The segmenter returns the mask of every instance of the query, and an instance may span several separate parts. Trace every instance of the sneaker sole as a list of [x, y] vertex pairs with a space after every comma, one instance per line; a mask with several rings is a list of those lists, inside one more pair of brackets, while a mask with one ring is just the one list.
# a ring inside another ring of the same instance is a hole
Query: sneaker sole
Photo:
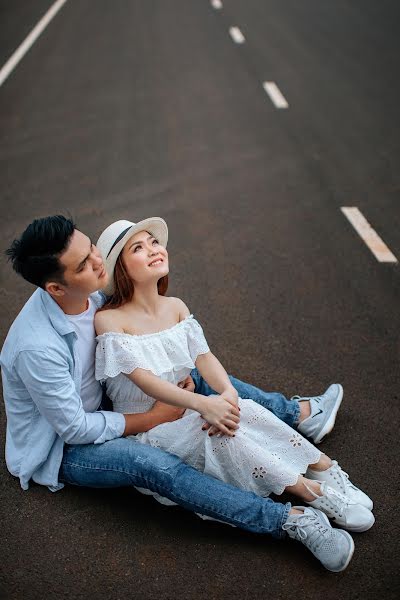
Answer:
[[320, 443], [326, 435], [328, 435], [332, 430], [334, 426], [338, 410], [339, 410], [343, 397], [343, 387], [339, 384], [337, 384], [339, 388], [339, 392], [334, 405], [333, 409], [329, 418], [322, 429], [318, 436], [314, 439], [314, 443]]
[[375, 521], [375, 517], [372, 515], [373, 519], [372, 522], [356, 527], [351, 527], [345, 524], [346, 523], [341, 523], [335, 519], [331, 517], [331, 521], [340, 528], [342, 529], [342, 528], [352, 532], [359, 533], [364, 532], [368, 530], [374, 525]]
[[331, 572], [340, 572], [345, 570], [349, 564], [353, 556], [355, 548], [355, 545], [353, 540], [351, 536], [348, 532], [345, 531], [341, 532], [345, 535], [348, 540], [350, 544], [349, 554], [345, 563], [341, 568], [337, 569], [330, 569], [327, 567], [324, 567]]

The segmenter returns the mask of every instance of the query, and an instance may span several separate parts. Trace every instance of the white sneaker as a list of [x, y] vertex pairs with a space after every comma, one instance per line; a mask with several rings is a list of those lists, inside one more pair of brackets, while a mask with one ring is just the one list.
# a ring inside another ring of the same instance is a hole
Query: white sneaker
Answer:
[[299, 402], [306, 401], [310, 402], [311, 415], [297, 425], [298, 431], [303, 435], [313, 440], [315, 444], [320, 443], [325, 436], [333, 429], [335, 422], [336, 416], [343, 398], [343, 387], [339, 384], [331, 384], [322, 396], [308, 397], [293, 396], [291, 399]]
[[312, 491], [307, 485], [306, 487], [315, 498], [312, 502], [307, 502], [309, 505], [322, 511], [333, 521], [338, 525], [350, 531], [363, 532], [371, 528], [375, 521], [375, 519], [371, 511], [364, 506], [358, 504], [336, 490], [328, 486], [327, 482], [320, 482], [321, 495], [319, 496]]
[[332, 488], [340, 492], [355, 502], [367, 508], [372, 511], [373, 507], [373, 502], [363, 491], [358, 488], [350, 481], [347, 473], [343, 471], [336, 461], [332, 459], [332, 466], [328, 469], [324, 471], [314, 471], [310, 469], [307, 470], [306, 477], [312, 480], [325, 481]]
[[299, 541], [305, 545], [323, 565], [328, 570], [334, 572], [339, 572], [344, 570], [348, 565], [354, 553], [354, 543], [352, 537], [346, 532], [339, 529], [333, 529], [330, 524], [325, 514], [318, 510], [306, 507], [292, 507], [298, 510], [303, 510], [303, 514], [291, 514], [282, 528], [287, 532], [290, 537]]

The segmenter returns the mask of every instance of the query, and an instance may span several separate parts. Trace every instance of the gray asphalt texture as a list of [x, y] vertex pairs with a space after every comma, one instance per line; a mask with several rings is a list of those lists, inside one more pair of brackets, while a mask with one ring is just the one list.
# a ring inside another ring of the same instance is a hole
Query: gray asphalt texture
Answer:
[[[399, 445], [399, 265], [379, 264], [340, 212], [340, 206], [357, 206], [400, 259], [400, 69], [399, 4], [397, 0], [301, 0], [225, 0], [223, 12], [214, 11], [207, 0], [83, 0], [67, 3], [0, 89], [1, 248], [0, 265], [0, 325], [2, 338], [33, 288], [14, 275], [2, 252], [33, 218], [68, 211], [93, 239], [111, 222], [121, 217], [135, 221], [155, 214], [166, 219], [170, 228], [171, 294], [181, 297], [202, 323], [212, 349], [231, 373], [263, 388], [291, 395], [322, 393], [330, 382], [341, 381], [346, 392], [334, 431], [321, 445], [375, 501], [376, 524], [369, 532], [353, 535], [357, 549], [347, 571], [330, 575], [305, 548], [293, 542], [281, 542], [201, 520], [179, 508], [166, 508], [130, 489], [101, 491], [69, 488], [55, 494], [35, 485], [25, 493], [7, 470], [1, 453], [2, 538], [0, 560], [2, 598], [11, 599], [190, 599], [300, 598], [336, 600], [399, 597], [399, 532], [398, 501]], [[0, 55], [4, 63], [52, 3], [0, 0]], [[289, 111], [277, 111], [261, 87], [264, 80], [275, 81], [290, 104]], [[240, 27], [247, 40], [243, 46], [234, 45], [227, 32], [232, 24]], [[1, 443], [4, 447], [5, 413], [1, 408]]]

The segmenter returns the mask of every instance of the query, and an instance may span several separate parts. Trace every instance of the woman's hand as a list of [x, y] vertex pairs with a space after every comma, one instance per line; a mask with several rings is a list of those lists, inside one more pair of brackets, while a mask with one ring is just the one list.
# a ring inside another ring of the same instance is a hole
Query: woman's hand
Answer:
[[233, 386], [230, 386], [230, 387], [226, 389], [221, 393], [221, 397], [223, 397], [224, 398], [234, 406], [238, 408], [238, 394], [236, 390]]
[[199, 411], [203, 418], [208, 422], [203, 425], [203, 429], [210, 429], [211, 434], [218, 432], [233, 437], [239, 426], [240, 416], [236, 400], [228, 395], [224, 396], [222, 394], [218, 396], [203, 396], [202, 408]]
[[[240, 411], [240, 409], [238, 406], [238, 394], [234, 387], [230, 385], [230, 387], [223, 391], [219, 397], [224, 399], [230, 403], [231, 405], [235, 407]], [[208, 435], [211, 436], [224, 433], [221, 429], [216, 426], [209, 423], [205, 423], [202, 427], [203, 430], [208, 430]], [[237, 425], [236, 430], [239, 426], [239, 421], [237, 421]]]

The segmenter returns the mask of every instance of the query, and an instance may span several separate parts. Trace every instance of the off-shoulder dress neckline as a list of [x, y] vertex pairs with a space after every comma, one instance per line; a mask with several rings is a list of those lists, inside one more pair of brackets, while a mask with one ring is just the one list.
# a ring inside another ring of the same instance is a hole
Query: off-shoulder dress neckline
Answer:
[[106, 337], [115, 336], [126, 336], [130, 338], [140, 339], [144, 339], [162, 335], [162, 334], [166, 334], [180, 327], [184, 324], [190, 320], [194, 319], [193, 313], [181, 321], [170, 327], [159, 331], [146, 334], [133, 334], [118, 332], [106, 332], [97, 336], [96, 339], [98, 341]]

